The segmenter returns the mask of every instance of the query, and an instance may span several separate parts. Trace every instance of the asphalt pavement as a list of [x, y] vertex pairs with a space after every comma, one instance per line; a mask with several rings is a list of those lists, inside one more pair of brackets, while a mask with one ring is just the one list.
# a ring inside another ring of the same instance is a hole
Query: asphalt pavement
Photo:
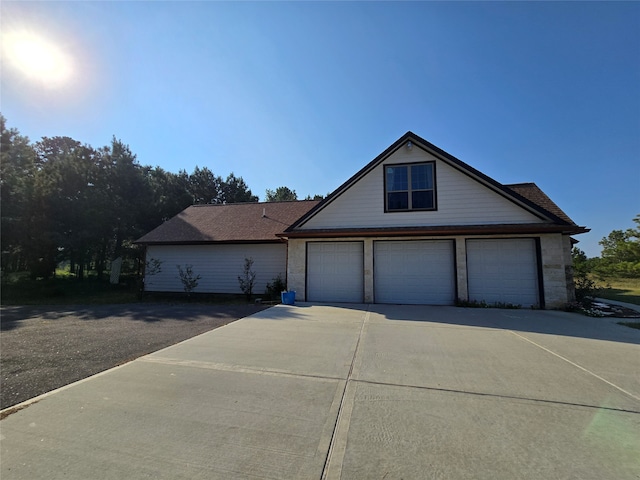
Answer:
[[74, 382], [234, 321], [266, 308], [258, 304], [190, 304], [146, 303], [123, 305], [49, 306], [0, 306], [0, 385], [0, 409], [6, 408], [52, 390]]
[[277, 306], [37, 398], [0, 422], [1, 479], [165, 479], [372, 479], [539, 479], [562, 478], [597, 479], [640, 479], [640, 332], [605, 319], [553, 311], [480, 309], [413, 306], [300, 304], [295, 306]]

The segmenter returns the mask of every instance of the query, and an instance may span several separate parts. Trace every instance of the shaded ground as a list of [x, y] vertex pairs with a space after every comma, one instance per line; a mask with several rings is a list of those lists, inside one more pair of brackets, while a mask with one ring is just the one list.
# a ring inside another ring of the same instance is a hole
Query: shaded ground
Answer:
[[1, 382], [0, 409], [5, 408], [115, 366], [221, 326], [266, 308], [262, 305], [143, 304], [115, 305], [28, 307], [1, 307], [0, 364]]
[[598, 285], [607, 285], [604, 287], [599, 289], [597, 295], [599, 297], [622, 302], [632, 303], [640, 306], [640, 278], [613, 278], [615, 277], [602, 278], [596, 277], [594, 279]]
[[635, 294], [635, 290], [630, 289], [618, 288], [605, 288], [598, 291], [598, 296], [604, 298], [618, 301], [639, 304], [640, 306], [640, 295]]
[[613, 304], [601, 301], [595, 301], [593, 304], [592, 309], [597, 311], [603, 316], [618, 318], [623, 318], [640, 319], [640, 312], [636, 310], [620, 305]]

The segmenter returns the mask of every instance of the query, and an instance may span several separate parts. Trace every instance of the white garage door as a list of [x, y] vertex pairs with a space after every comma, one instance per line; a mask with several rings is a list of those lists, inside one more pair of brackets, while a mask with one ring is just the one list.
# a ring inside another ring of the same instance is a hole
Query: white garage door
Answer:
[[534, 239], [480, 239], [466, 241], [467, 258], [468, 282], [469, 299], [491, 303], [501, 302], [525, 306], [539, 305], [537, 264], [535, 243]]
[[361, 303], [363, 299], [363, 242], [309, 242], [307, 246], [307, 300], [321, 302], [344, 302]]
[[374, 249], [374, 271], [375, 299], [376, 303], [451, 305], [455, 300], [455, 282], [453, 241], [447, 240], [437, 240], [435, 241], [376, 241]]

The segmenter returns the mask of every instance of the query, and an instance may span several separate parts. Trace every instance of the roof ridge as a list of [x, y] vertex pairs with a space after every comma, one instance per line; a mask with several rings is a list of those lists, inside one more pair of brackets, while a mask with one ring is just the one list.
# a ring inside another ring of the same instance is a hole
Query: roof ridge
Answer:
[[250, 205], [255, 205], [282, 204], [287, 203], [294, 204], [292, 203], [313, 202], [319, 202], [319, 200], [307, 199], [299, 200], [278, 201], [270, 202], [266, 201], [260, 202], [243, 202], [221, 203], [193, 204], [188, 207], [222, 207], [227, 206]]
[[508, 187], [517, 186], [532, 185], [537, 187], [536, 183], [534, 182], [520, 182], [516, 183], [508, 184], [504, 184], [502, 185]]

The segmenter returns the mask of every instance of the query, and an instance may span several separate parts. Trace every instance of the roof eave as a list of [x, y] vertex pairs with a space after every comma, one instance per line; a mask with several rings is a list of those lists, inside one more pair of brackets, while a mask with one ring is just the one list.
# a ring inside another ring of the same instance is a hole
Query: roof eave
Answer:
[[508, 224], [504, 225], [471, 225], [424, 227], [359, 228], [353, 229], [327, 229], [299, 230], [278, 234], [284, 238], [340, 238], [344, 237], [413, 236], [442, 236], [465, 235], [488, 235], [511, 234], [530, 234], [559, 233], [565, 235], [575, 235], [585, 233], [591, 230], [584, 227], [567, 225], [545, 224]]
[[139, 240], [132, 243], [145, 246], [154, 245], [212, 245], [219, 244], [217, 245], [226, 244], [251, 244], [282, 243], [286, 241], [278, 233], [278, 238], [271, 239], [233, 240], [235, 239], [227, 240], [212, 240], [190, 241], [181, 240], [173, 241], [169, 240], [157, 241], [141, 241]]

